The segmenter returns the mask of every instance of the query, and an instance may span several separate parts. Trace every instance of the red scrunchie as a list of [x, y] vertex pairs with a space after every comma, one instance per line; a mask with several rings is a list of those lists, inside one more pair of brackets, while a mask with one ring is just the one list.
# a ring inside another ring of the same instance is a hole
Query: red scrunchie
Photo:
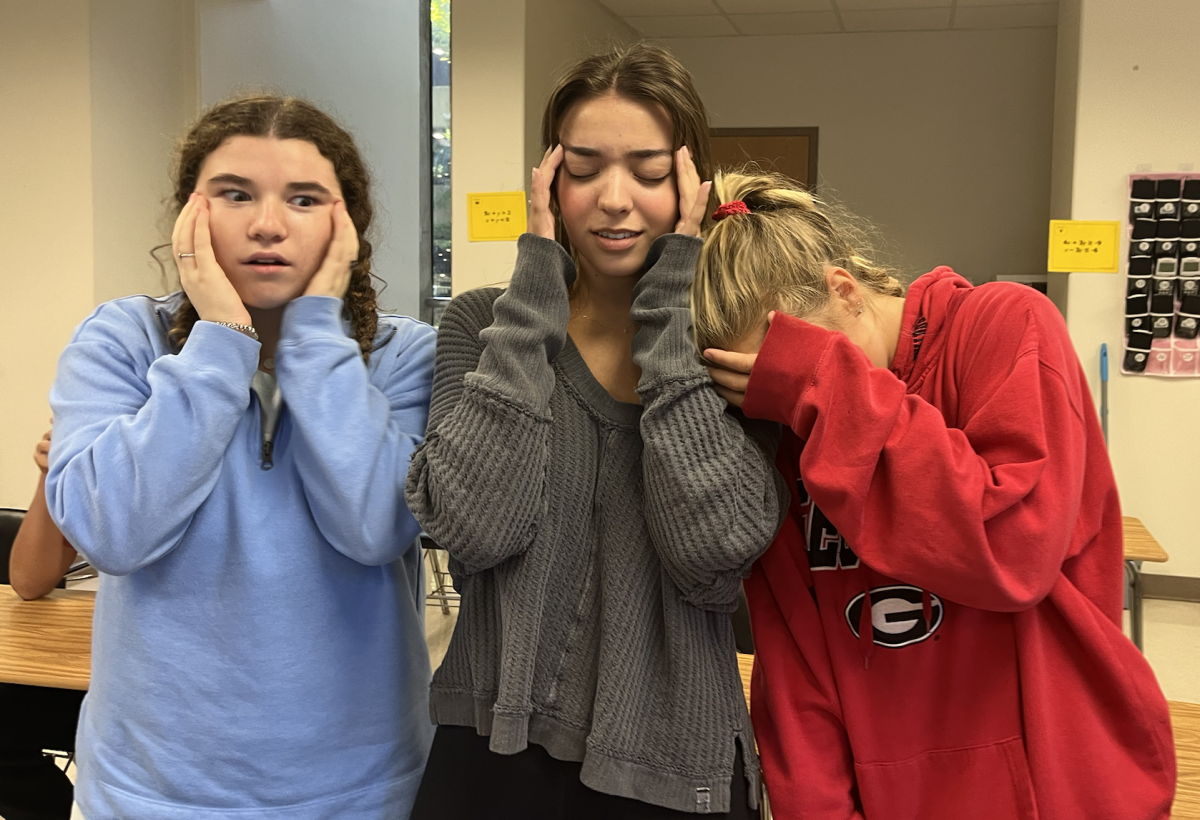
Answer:
[[717, 221], [734, 214], [747, 214], [752, 213], [743, 200], [735, 200], [722, 204], [712, 215], [712, 220]]

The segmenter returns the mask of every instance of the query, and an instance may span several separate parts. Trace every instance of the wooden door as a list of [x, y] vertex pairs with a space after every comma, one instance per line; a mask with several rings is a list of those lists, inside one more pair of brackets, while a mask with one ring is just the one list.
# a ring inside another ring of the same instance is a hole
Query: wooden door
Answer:
[[765, 170], [775, 171], [796, 180], [810, 189], [815, 188], [817, 176], [817, 128], [760, 128], [756, 129], [712, 129], [710, 133], [714, 165], [718, 168], [729, 169], [754, 161]]

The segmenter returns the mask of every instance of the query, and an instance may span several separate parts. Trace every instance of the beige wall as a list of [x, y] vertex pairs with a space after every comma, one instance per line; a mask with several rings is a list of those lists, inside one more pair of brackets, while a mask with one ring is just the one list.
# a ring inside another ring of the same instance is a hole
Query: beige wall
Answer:
[[539, 132], [542, 107], [559, 70], [571, 61], [613, 43], [637, 40], [637, 33], [594, 0], [454, 0], [452, 14], [452, 81], [453, 293], [503, 283], [510, 278], [516, 255], [516, 242], [468, 242], [466, 196], [474, 192], [527, 190], [530, 170], [540, 158]]
[[169, 176], [174, 141], [197, 112], [194, 10], [191, 0], [104, 0], [91, 4], [91, 83], [95, 296], [96, 303], [135, 293], [161, 294], [178, 286], [173, 269], [168, 262], [169, 283], [147, 254], [150, 248], [170, 239], [171, 222], [163, 203], [171, 191]]
[[[1184, 164], [1200, 170], [1200, 116], [1194, 82], [1177, 57], [1193, 50], [1194, 33], [1200, 30], [1200, 3], [1190, 0], [1082, 0], [1075, 132], [1072, 163], [1071, 219], [1126, 220], [1128, 175], [1147, 165], [1153, 172], [1175, 172]], [[1152, 571], [1200, 577], [1200, 504], [1197, 500], [1197, 466], [1200, 462], [1200, 380], [1123, 376], [1119, 371], [1122, 341], [1124, 283], [1123, 276], [1071, 273], [1068, 280], [1067, 320], [1097, 398], [1099, 345], [1107, 342], [1111, 357], [1109, 392], [1110, 451], [1126, 514], [1140, 517], [1172, 557], [1169, 563]]]
[[31, 458], [34, 444], [47, 427], [49, 410], [46, 398], [59, 353], [77, 323], [92, 308], [93, 280], [92, 247], [91, 116], [89, 102], [89, 9], [87, 0], [63, 0], [51, 4], [37, 0], [6, 0], [0, 4], [0, 140], [0, 181], [5, 194], [0, 200], [0, 366], [0, 506], [27, 507], [38, 475]]
[[77, 324], [101, 301], [138, 292], [162, 293], [165, 287], [157, 268], [149, 267], [146, 252], [163, 237], [162, 222], [170, 146], [195, 108], [190, 0], [66, 0], [50, 3], [33, 0], [5, 0], [0, 6], [0, 138], [0, 178], [7, 195], [0, 200], [0, 357], [0, 505], [26, 507], [38, 476], [30, 456], [49, 419], [48, 395], [59, 353]]
[[516, 242], [468, 242], [466, 197], [468, 193], [518, 190], [525, 187], [524, 148], [525, 85], [525, 0], [453, 0], [451, 44], [452, 69], [452, 235], [453, 293], [457, 294], [478, 287], [503, 282], [510, 278], [516, 253]]
[[889, 245], [893, 259], [910, 276], [946, 263], [977, 283], [1003, 274], [1044, 272], [1051, 158], [1056, 35], [1053, 27], [1005, 30], [678, 39], [663, 40], [693, 72], [715, 127], [819, 127], [819, 180], [847, 207], [876, 224]]
[[[1070, 219], [1072, 207], [1076, 117], [1078, 94], [1081, 28], [1080, 24], [1081, 0], [1059, 0], [1059, 23], [1057, 31], [1057, 47], [1052, 156], [1050, 219]], [[1061, 272], [1048, 273], [1048, 294], [1065, 316], [1069, 292], [1069, 275]]]

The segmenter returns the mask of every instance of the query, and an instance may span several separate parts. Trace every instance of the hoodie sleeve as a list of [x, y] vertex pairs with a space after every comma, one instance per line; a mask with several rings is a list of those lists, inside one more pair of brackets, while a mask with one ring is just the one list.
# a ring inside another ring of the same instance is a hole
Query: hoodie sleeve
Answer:
[[364, 363], [358, 343], [346, 335], [341, 322], [342, 299], [303, 295], [286, 306], [276, 355], [278, 380], [296, 431], [295, 461], [307, 502], [320, 533], [339, 552], [364, 565], [382, 565], [400, 557], [414, 542], [421, 529], [403, 501], [403, 486], [413, 452], [420, 443], [425, 430], [431, 386], [435, 333], [432, 328], [415, 322], [402, 322], [390, 343], [372, 353], [375, 381]]
[[519, 239], [516, 268], [509, 287], [489, 306], [486, 292], [470, 292], [457, 298], [445, 311], [439, 332], [430, 418], [426, 440], [414, 456], [405, 491], [410, 508], [427, 533], [450, 554], [457, 574], [480, 572], [526, 550], [543, 513], [551, 418], [550, 404], [556, 381], [553, 363], [566, 342], [569, 313], [568, 289], [576, 274], [570, 258], [557, 242], [527, 233]]
[[787, 487], [773, 465], [780, 431], [775, 425], [746, 420], [744, 428], [714, 389], [706, 368], [700, 362], [692, 337], [688, 292], [702, 240], [672, 233], [655, 241], [647, 260], [651, 267], [635, 288], [632, 316], [641, 326], [633, 342], [633, 358], [642, 370], [638, 389], [644, 408], [641, 421], [646, 521], [662, 564], [690, 604], [707, 609], [733, 612], [743, 576], [770, 543], [789, 504]]
[[[803, 537], [792, 518], [788, 517], [774, 547], [755, 565], [745, 584], [753, 624], [756, 652], [751, 685], [752, 720], [774, 817], [781, 818], [813, 818], [817, 820], [864, 820], [857, 798], [856, 775], [837, 685], [818, 608], [803, 576], [807, 571]], [[787, 549], [787, 545], [798, 545], [798, 562]]]
[[805, 443], [799, 464], [808, 492], [865, 563], [882, 573], [937, 592], [964, 605], [992, 611], [1020, 611], [1033, 606], [1049, 593], [1069, 551], [1082, 495], [1086, 446], [1085, 420], [1064, 370], [1073, 352], [1054, 306], [1018, 297], [977, 297], [967, 325], [953, 332], [961, 348], [947, 354], [943, 383], [934, 385], [942, 410], [908, 391], [908, 386], [890, 371], [876, 367], [845, 337], [782, 314], [772, 325], [751, 376], [744, 409], [748, 415], [785, 422]]
[[260, 344], [238, 332], [203, 320], [196, 323], [182, 352], [154, 357], [151, 344], [145, 324], [127, 312], [122, 302], [103, 304], [76, 332], [62, 354], [50, 398], [55, 421], [46, 491], [51, 517], [67, 539], [103, 574], [127, 575], [164, 557], [178, 545], [198, 508], [210, 495], [219, 477], [224, 453], [250, 401], [250, 382], [258, 362]]

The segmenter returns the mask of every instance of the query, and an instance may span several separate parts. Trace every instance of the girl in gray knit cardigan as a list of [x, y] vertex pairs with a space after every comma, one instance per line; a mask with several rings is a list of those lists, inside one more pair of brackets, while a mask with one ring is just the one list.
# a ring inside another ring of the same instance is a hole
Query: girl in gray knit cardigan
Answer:
[[742, 577], [771, 541], [786, 508], [787, 490], [773, 468], [775, 441], [770, 426], [744, 425], [726, 410], [692, 344], [688, 301], [710, 189], [706, 115], [688, 73], [665, 49], [642, 44], [581, 61], [565, 74], [550, 97], [542, 125], [546, 156], [532, 174], [529, 232], [521, 237], [510, 287], [465, 292], [447, 308], [441, 324], [428, 432], [408, 474], [407, 501], [420, 524], [447, 553], [462, 603], [457, 627], [431, 688], [431, 712], [438, 729], [413, 818], [664, 818], [699, 812], [746, 819], [757, 806], [759, 767], [737, 667], [730, 617]]

